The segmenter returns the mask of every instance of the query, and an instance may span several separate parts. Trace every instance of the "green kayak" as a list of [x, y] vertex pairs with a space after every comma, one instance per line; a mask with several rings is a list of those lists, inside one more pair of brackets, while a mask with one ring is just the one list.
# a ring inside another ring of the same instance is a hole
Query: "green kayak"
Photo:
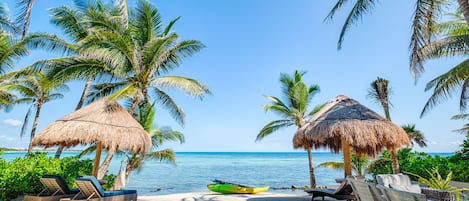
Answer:
[[220, 193], [225, 194], [254, 194], [267, 191], [269, 188], [269, 186], [257, 187], [253, 187], [236, 184], [232, 183], [215, 180], [214, 183], [208, 184], [207, 187], [211, 191]]

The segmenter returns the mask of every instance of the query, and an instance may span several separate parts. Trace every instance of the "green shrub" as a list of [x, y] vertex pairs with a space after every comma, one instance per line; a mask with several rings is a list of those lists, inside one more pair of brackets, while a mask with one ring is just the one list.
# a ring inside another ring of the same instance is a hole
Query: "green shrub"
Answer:
[[[48, 157], [43, 153], [36, 153], [31, 156], [26, 158], [17, 158], [10, 162], [0, 159], [0, 200], [10, 200], [25, 194], [38, 193], [44, 188], [40, 182], [40, 178], [44, 175], [57, 175], [63, 177], [69, 186], [75, 186], [74, 181], [76, 177], [91, 174], [92, 166], [92, 160], [87, 159], [83, 160], [76, 157], [65, 157], [61, 159], [57, 159], [52, 157]], [[108, 183], [113, 183], [114, 175], [107, 175], [106, 178], [109, 179]]]
[[[469, 161], [462, 158], [457, 153], [454, 155], [446, 157], [438, 156], [432, 156], [426, 153], [413, 151], [409, 148], [405, 148], [398, 151], [399, 164], [401, 172], [411, 172], [417, 175], [427, 175], [429, 174], [425, 171], [437, 168], [442, 175], [447, 175], [452, 171], [452, 179], [456, 181], [469, 182]], [[390, 154], [384, 151], [378, 158], [378, 159], [371, 164], [369, 168], [369, 172], [373, 175], [380, 174], [391, 174], [392, 172]], [[409, 175], [413, 181], [419, 178], [413, 175]]]

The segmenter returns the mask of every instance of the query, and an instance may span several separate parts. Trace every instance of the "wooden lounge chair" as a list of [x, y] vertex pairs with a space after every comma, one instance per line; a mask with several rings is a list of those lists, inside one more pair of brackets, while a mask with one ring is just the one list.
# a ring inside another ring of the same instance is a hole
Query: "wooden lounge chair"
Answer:
[[334, 198], [340, 200], [353, 200], [356, 198], [355, 197], [352, 193], [353, 191], [350, 185], [350, 184], [345, 181], [341, 183], [341, 185], [336, 189], [306, 189], [305, 192], [312, 196], [312, 200], [313, 200], [317, 197], [322, 197], [322, 200], [324, 200], [324, 197], [329, 197]]
[[360, 181], [350, 179], [346, 179], [350, 184], [353, 190], [355, 196], [358, 201], [386, 201], [384, 197], [381, 192], [377, 189], [375, 184], [371, 184]]
[[36, 195], [26, 195], [24, 198], [25, 201], [57, 201], [61, 199], [62, 198], [70, 198], [78, 194], [79, 193], [79, 189], [72, 188], [72, 189], [68, 187], [68, 186], [62, 177], [54, 175], [44, 175], [40, 180], [40, 181], [43, 185], [46, 188], [38, 194]]
[[[125, 190], [105, 191], [99, 183], [99, 182], [95, 177], [91, 176], [84, 176], [82, 177], [78, 177], [75, 181], [80, 190], [80, 192], [84, 197], [84, 199], [79, 199], [77, 200], [108, 201], [137, 201], [137, 190]], [[72, 200], [76, 200], [76, 198], [72, 198]], [[61, 199], [64, 200], [66, 199]]]
[[404, 191], [396, 190], [388, 188], [381, 188], [381, 190], [385, 196], [388, 201], [400, 200], [411, 201], [425, 201], [427, 200], [425, 195], [420, 193], [415, 193]]

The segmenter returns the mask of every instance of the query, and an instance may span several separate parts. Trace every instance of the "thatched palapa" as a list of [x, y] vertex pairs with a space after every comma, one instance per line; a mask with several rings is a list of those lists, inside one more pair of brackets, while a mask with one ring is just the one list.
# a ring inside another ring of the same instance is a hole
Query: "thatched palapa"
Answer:
[[[294, 148], [303, 148], [314, 147], [315, 149], [322, 148], [327, 148], [336, 153], [342, 150], [348, 149], [348, 146], [359, 155], [364, 154], [371, 156], [375, 156], [385, 148], [392, 150], [397, 149], [404, 145], [410, 146], [410, 142], [407, 134], [402, 128], [347, 96], [340, 95], [329, 102], [299, 129], [294, 136], [293, 141]], [[344, 160], [347, 160], [345, 155], [347, 151], [344, 151]]]
[[120, 150], [136, 153], [144, 154], [151, 148], [151, 140], [148, 134], [138, 122], [123, 108], [116, 101], [111, 101], [107, 98], [103, 98], [67, 115], [52, 123], [42, 130], [33, 140], [33, 145], [38, 145], [48, 147], [57, 145], [65, 147], [71, 147], [80, 144], [90, 144], [97, 143], [102, 145], [97, 147], [97, 152], [101, 147], [112, 152]]

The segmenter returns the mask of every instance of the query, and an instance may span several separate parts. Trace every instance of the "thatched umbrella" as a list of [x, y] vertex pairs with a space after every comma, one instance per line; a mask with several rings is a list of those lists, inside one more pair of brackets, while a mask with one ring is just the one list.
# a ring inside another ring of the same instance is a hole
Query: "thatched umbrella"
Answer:
[[299, 129], [295, 134], [293, 140], [294, 148], [305, 148], [313, 147], [316, 149], [324, 147], [329, 148], [332, 152], [337, 153], [342, 150], [344, 157], [344, 162], [345, 176], [351, 175], [350, 148], [359, 155], [375, 156], [385, 148], [389, 150], [395, 150], [404, 145], [410, 146], [410, 141], [405, 131], [399, 126], [395, 124], [354, 100], [344, 95], [340, 95], [329, 102]]
[[97, 144], [96, 152], [92, 175], [97, 176], [97, 170], [99, 166], [100, 157], [102, 148], [106, 149], [110, 153], [120, 150], [125, 150], [134, 153], [145, 154], [150, 148], [151, 144], [151, 140], [148, 134], [138, 122], [123, 108], [117, 102], [108, 100], [110, 98], [104, 98], [88, 105], [76, 111], [69, 114], [50, 124], [39, 133], [33, 140], [33, 145], [38, 145], [48, 147], [57, 145], [65, 147], [71, 147], [80, 144]]

